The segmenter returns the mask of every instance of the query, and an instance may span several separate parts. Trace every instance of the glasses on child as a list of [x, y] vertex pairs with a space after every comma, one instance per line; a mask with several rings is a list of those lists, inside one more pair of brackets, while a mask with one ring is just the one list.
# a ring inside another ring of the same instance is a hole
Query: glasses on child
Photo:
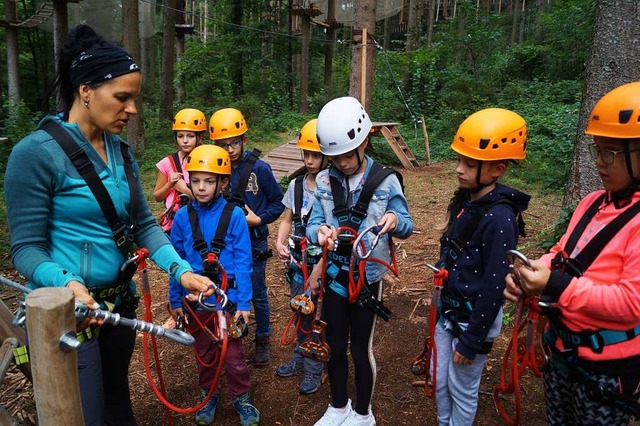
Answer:
[[234, 149], [238, 147], [242, 144], [242, 138], [238, 138], [228, 143], [220, 142], [215, 142], [215, 145], [224, 149], [227, 150], [230, 148]]
[[[626, 153], [623, 151], [616, 151], [608, 149], [602, 149], [594, 143], [590, 143], [588, 147], [589, 147], [589, 152], [593, 160], [596, 162], [599, 156], [605, 164], [609, 165], [613, 164], [615, 160], [617, 155]], [[629, 152], [633, 152], [640, 151], [640, 148], [627, 150]]]

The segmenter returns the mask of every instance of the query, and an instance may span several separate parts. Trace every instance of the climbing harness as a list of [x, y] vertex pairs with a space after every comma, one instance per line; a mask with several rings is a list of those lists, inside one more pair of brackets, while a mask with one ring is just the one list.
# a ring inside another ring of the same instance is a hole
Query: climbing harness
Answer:
[[[543, 367], [550, 359], [549, 348], [542, 343], [542, 332], [544, 328], [544, 323], [540, 317], [542, 308], [539, 296], [526, 292], [521, 283], [518, 272], [518, 267], [525, 267], [531, 269], [531, 263], [525, 255], [516, 250], [509, 250], [506, 255], [510, 273], [515, 283], [519, 285], [524, 293], [517, 303], [511, 340], [503, 357], [499, 384], [494, 388], [493, 399], [496, 408], [506, 423], [511, 426], [519, 424], [520, 420], [521, 397], [520, 380], [528, 367], [536, 377], [541, 377]], [[514, 415], [510, 415], [501, 400], [501, 395], [514, 394]]]
[[159, 223], [161, 227], [172, 226], [175, 215], [180, 208], [187, 205], [190, 199], [188, 195], [184, 194], [178, 194], [173, 201], [160, 216]]
[[445, 269], [440, 269], [431, 264], [427, 263], [426, 266], [431, 269], [434, 273], [433, 293], [429, 309], [429, 333], [425, 340], [424, 349], [422, 353], [416, 357], [412, 363], [411, 370], [414, 374], [418, 375], [425, 374], [425, 380], [424, 388], [426, 397], [433, 398], [435, 395], [437, 372], [437, 348], [435, 338], [435, 332], [438, 321], [438, 307], [441, 294], [444, 283], [448, 276], [448, 271]]
[[130, 155], [128, 146], [124, 141], [120, 141], [121, 154], [124, 160], [124, 167], [130, 194], [130, 224], [122, 223], [119, 219], [114, 203], [102, 181], [95, 169], [85, 150], [80, 147], [63, 127], [54, 121], [49, 121], [39, 128], [51, 135], [68, 157], [86, 183], [98, 203], [109, 226], [115, 243], [125, 259], [130, 258], [133, 254], [133, 241], [138, 228], [137, 220], [138, 212], [138, 185], [133, 172], [133, 161]]
[[[308, 284], [309, 272], [308, 268], [307, 239], [293, 234], [290, 238], [290, 251], [291, 253], [289, 270], [292, 270], [294, 265], [302, 272], [303, 286], [303, 293], [293, 296], [290, 300], [290, 306], [293, 312], [284, 328], [281, 340], [281, 345], [288, 346], [294, 342], [299, 331], [305, 334], [311, 333], [311, 330], [305, 330], [302, 326], [302, 320], [304, 316], [312, 315], [315, 311], [315, 305], [312, 299], [311, 289]], [[293, 245], [300, 246], [301, 260], [302, 261], [298, 262], [291, 251]], [[295, 275], [290, 278], [295, 280]]]
[[247, 213], [246, 208], [245, 210], [244, 194], [246, 192], [248, 183], [255, 164], [259, 158], [261, 151], [255, 147], [248, 155], [248, 158], [242, 166], [242, 170], [240, 172], [240, 178], [237, 187], [232, 192], [230, 184], [227, 188], [229, 189], [225, 192], [224, 197], [227, 201], [240, 207]]

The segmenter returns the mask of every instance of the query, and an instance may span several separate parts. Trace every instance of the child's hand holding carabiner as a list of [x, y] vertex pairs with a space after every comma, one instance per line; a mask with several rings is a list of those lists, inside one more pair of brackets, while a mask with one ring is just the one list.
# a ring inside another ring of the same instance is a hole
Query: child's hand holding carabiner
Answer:
[[383, 234], [394, 231], [397, 226], [397, 216], [392, 212], [386, 212], [381, 219], [377, 224], [382, 229], [377, 234]]

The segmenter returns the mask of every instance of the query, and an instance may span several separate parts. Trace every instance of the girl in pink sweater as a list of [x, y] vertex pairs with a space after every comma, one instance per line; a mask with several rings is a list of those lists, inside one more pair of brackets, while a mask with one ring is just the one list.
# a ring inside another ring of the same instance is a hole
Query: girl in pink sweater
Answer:
[[[548, 424], [553, 425], [627, 425], [632, 415], [639, 415], [640, 376], [640, 214], [640, 136], [640, 81], [618, 87], [602, 97], [591, 112], [586, 132], [594, 137], [589, 150], [605, 189], [588, 194], [578, 205], [572, 217], [567, 231], [550, 252], [532, 263], [532, 269], [522, 267], [517, 270], [524, 290], [540, 294], [549, 307], [544, 310], [550, 322], [544, 339], [551, 349], [552, 356], [544, 374], [544, 382]], [[515, 302], [523, 294], [511, 276], [507, 276], [505, 296]]]

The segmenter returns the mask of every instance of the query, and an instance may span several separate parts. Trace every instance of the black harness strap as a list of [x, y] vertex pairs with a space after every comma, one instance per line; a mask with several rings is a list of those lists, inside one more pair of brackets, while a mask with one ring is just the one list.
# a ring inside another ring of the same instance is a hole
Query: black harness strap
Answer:
[[176, 151], [176, 152], [170, 155], [169, 158], [171, 160], [174, 170], [179, 173], [182, 173], [182, 169], [178, 151]]
[[[345, 195], [343, 191], [341, 182], [335, 176], [330, 176], [330, 183], [334, 204], [333, 215], [338, 221], [341, 227], [346, 226], [358, 231], [362, 221], [367, 215], [368, 206], [375, 191], [382, 181], [392, 174], [400, 175], [394, 169], [382, 166], [374, 162], [365, 181], [360, 195], [356, 203], [351, 206], [347, 206]], [[402, 182], [400, 176], [398, 179]]]
[[294, 235], [304, 235], [308, 219], [311, 212], [310, 208], [306, 215], [302, 216], [301, 213], [303, 202], [304, 194], [304, 183], [305, 175], [301, 175], [296, 178], [294, 182], [294, 208], [292, 214], [292, 220], [294, 227]]
[[190, 202], [187, 208], [194, 241], [193, 247], [200, 255], [204, 262], [207, 257], [208, 253], [215, 253], [219, 258], [220, 252], [226, 247], [225, 238], [232, 215], [233, 210], [236, 206], [232, 203], [227, 203], [223, 209], [215, 234], [210, 243], [210, 249], [207, 245], [198, 222], [198, 213]]
[[[627, 223], [640, 212], [640, 201], [635, 203], [600, 230], [574, 258], [567, 257], [573, 250], [579, 239], [599, 208], [605, 197], [605, 193], [594, 201], [589, 207], [572, 232], [563, 252], [558, 253], [552, 262], [552, 268], [556, 270], [562, 270], [572, 276], [579, 277], [584, 274], [604, 248]], [[601, 353], [604, 346], [631, 340], [640, 335], [640, 326], [625, 330], [609, 330], [605, 329], [593, 330], [586, 330], [576, 333], [565, 326], [560, 319], [557, 311], [549, 309], [546, 313], [550, 321], [552, 333], [561, 338], [567, 347], [585, 346], [589, 347], [596, 353]]]
[[98, 203], [111, 229], [113, 238], [118, 248], [126, 259], [132, 256], [133, 250], [132, 244], [137, 227], [137, 220], [138, 208], [137, 203], [138, 193], [132, 166], [133, 162], [126, 144], [121, 142], [121, 150], [124, 161], [124, 166], [130, 192], [130, 219], [131, 223], [128, 227], [119, 220], [113, 201], [86, 153], [60, 125], [50, 120], [40, 128], [50, 134], [63, 150], [87, 184]]
[[262, 152], [256, 148], [251, 151], [247, 160], [244, 164], [238, 184], [234, 191], [231, 191], [226, 198], [228, 202], [234, 203], [244, 209], [244, 195], [254, 166]]

